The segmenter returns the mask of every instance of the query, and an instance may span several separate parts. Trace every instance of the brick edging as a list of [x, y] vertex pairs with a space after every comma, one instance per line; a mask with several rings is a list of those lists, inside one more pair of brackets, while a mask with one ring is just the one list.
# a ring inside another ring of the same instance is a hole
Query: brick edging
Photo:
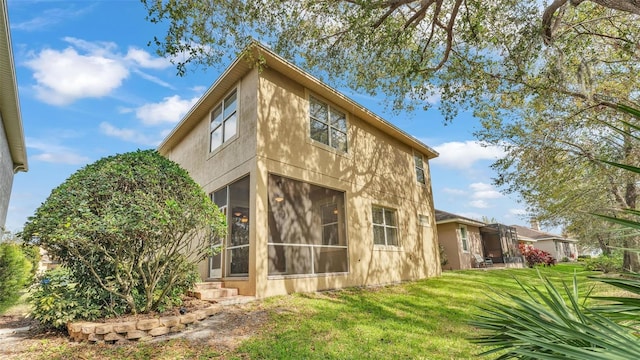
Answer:
[[104, 323], [98, 322], [71, 322], [67, 324], [67, 330], [69, 335], [73, 341], [106, 342], [112, 342], [128, 340], [143, 341], [148, 340], [154, 337], [183, 331], [190, 324], [196, 323], [220, 312], [221, 306], [214, 304], [206, 308], [198, 310], [182, 315], [170, 316], [129, 321]]

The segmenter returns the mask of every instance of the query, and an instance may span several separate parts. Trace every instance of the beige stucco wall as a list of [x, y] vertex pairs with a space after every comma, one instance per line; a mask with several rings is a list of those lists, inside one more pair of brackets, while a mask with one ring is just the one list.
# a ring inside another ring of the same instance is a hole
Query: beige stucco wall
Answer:
[[[207, 193], [211, 193], [232, 182], [254, 172], [256, 168], [256, 115], [258, 72], [253, 70], [234, 86], [238, 90], [238, 130], [236, 136], [223, 144], [217, 151], [209, 152], [210, 141], [209, 136], [210, 119], [209, 114], [213, 106], [197, 124], [180, 142], [164, 155], [176, 162], [186, 169], [195, 181], [202, 186]], [[255, 293], [255, 281], [251, 281], [255, 275], [250, 267], [249, 279], [245, 278], [240, 280], [230, 279], [226, 282], [227, 286], [239, 288], [239, 293], [250, 294]], [[199, 264], [199, 271], [202, 278], [206, 280], [209, 276], [209, 263], [206, 261]], [[250, 247], [255, 248], [255, 221], [251, 221], [250, 226]], [[255, 219], [255, 207], [251, 207], [250, 219]], [[249, 203], [253, 202], [256, 193], [252, 192]], [[253, 175], [251, 177], [251, 189], [255, 188]], [[225, 91], [225, 95], [235, 88], [231, 87]], [[221, 97], [215, 103], [214, 107], [222, 101]], [[250, 263], [256, 261], [250, 257]]]
[[469, 269], [476, 266], [473, 254], [478, 254], [483, 255], [482, 243], [480, 229], [476, 226], [466, 225], [467, 228], [469, 251], [463, 252], [461, 236], [459, 229], [461, 224], [456, 222], [450, 222], [437, 225], [438, 239], [439, 243], [443, 245], [448, 262], [443, 268], [447, 270]]
[[[258, 296], [264, 296], [354, 286], [392, 283], [438, 275], [440, 270], [433, 218], [433, 205], [431, 187], [418, 184], [416, 179], [412, 148], [394, 139], [350, 114], [348, 109], [340, 109], [348, 114], [348, 153], [345, 154], [309, 139], [308, 90], [277, 72], [265, 70], [260, 76], [258, 115], [258, 158], [256, 214], [257, 233], [256, 264]], [[268, 203], [266, 186], [269, 172], [346, 192], [346, 226], [350, 267], [347, 275], [327, 275], [292, 278], [268, 278], [267, 271]], [[371, 208], [373, 204], [397, 209], [401, 247], [396, 248], [374, 247]], [[429, 216], [430, 226], [418, 226], [418, 214]], [[321, 94], [312, 94], [332, 105], [332, 101]], [[428, 164], [425, 170], [429, 176]]]
[[[305, 88], [267, 67], [264, 71], [250, 70], [238, 84], [239, 129], [237, 137], [213, 154], [209, 154], [209, 116], [203, 116], [196, 126], [174, 146], [163, 153], [170, 158], [182, 165], [208, 194], [248, 174], [251, 176], [250, 215], [250, 269], [248, 278], [225, 278], [225, 287], [238, 287], [240, 294], [264, 297], [295, 292], [302, 292], [353, 286], [385, 284], [440, 275], [440, 267], [433, 215], [433, 199], [430, 186], [419, 185], [416, 179], [412, 148], [349, 114], [349, 109], [340, 109], [348, 114], [348, 154], [343, 154], [322, 144], [315, 143], [309, 138], [308, 93]], [[350, 266], [348, 274], [293, 277], [269, 277], [267, 257], [268, 245], [268, 213], [267, 180], [271, 173], [345, 192], [346, 228]], [[373, 204], [397, 209], [400, 247], [387, 248], [373, 245], [373, 237], [371, 208]], [[209, 263], [203, 262], [200, 267], [201, 277], [207, 279]], [[418, 225], [418, 215], [428, 215], [429, 226]], [[313, 94], [329, 103], [334, 103], [324, 94]], [[424, 165], [428, 184], [430, 184], [428, 163]]]
[[571, 253], [577, 254], [577, 248], [575, 243], [569, 242], [565, 242], [549, 239], [551, 240], [540, 240], [533, 244], [535, 248], [549, 252], [557, 261], [560, 261], [566, 256], [571, 260], [568, 255], [565, 255], [563, 245], [569, 248]]

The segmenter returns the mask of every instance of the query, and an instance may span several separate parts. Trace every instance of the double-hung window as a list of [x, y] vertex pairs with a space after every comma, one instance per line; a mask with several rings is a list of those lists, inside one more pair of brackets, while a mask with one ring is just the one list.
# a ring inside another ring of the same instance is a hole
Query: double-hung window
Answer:
[[224, 143], [237, 134], [237, 121], [238, 117], [237, 112], [237, 91], [233, 90], [211, 113], [210, 128], [210, 152], [212, 152], [218, 148]]
[[415, 169], [416, 173], [417, 181], [422, 184], [426, 184], [426, 180], [424, 166], [423, 158], [421, 154], [415, 153], [414, 155]]
[[346, 114], [336, 109], [330, 105], [310, 96], [310, 138], [343, 152], [347, 152], [347, 125]]
[[395, 210], [381, 207], [374, 206], [372, 207], [373, 223], [374, 245], [379, 245], [398, 246], [396, 211]]

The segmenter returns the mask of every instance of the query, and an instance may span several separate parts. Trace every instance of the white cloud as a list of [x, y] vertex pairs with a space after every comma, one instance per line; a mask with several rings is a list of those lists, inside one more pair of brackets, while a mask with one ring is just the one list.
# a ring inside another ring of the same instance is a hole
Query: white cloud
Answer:
[[91, 159], [73, 151], [72, 149], [61, 145], [50, 143], [36, 139], [31, 138], [26, 139], [27, 147], [33, 149], [42, 151], [42, 152], [31, 157], [31, 159], [45, 162], [75, 165], [85, 164]]
[[190, 90], [198, 94], [204, 93], [208, 88], [204, 86], [195, 86], [190, 89]]
[[466, 191], [460, 189], [448, 188], [443, 188], [443, 192], [454, 195], [465, 195], [466, 193]]
[[149, 53], [143, 50], [134, 47], [130, 47], [125, 58], [127, 60], [131, 60], [139, 65], [144, 68], [155, 69], [164, 69], [171, 66], [171, 62], [165, 58], [152, 57]]
[[476, 208], [488, 208], [489, 206], [489, 204], [484, 200], [474, 200], [469, 202], [469, 205]]
[[134, 70], [135, 73], [144, 79], [150, 81], [159, 85], [170, 89], [174, 89], [174, 87], [170, 84], [169, 83], [162, 80], [155, 76], [146, 73], [139, 70]]
[[431, 163], [451, 168], [463, 170], [471, 167], [475, 162], [483, 160], [496, 160], [505, 155], [504, 151], [500, 146], [487, 145], [477, 141], [467, 141], [463, 142], [449, 142], [433, 147], [440, 155], [436, 159], [430, 161]]
[[115, 58], [117, 56], [113, 53], [117, 48], [117, 44], [113, 42], [100, 41], [92, 42], [72, 37], [65, 37], [64, 40], [69, 43], [74, 47], [89, 53], [95, 56]]
[[38, 98], [47, 103], [55, 105], [66, 105], [80, 98], [105, 96], [120, 86], [129, 73], [126, 67], [121, 63], [101, 56], [85, 55], [79, 55], [74, 48], [68, 48], [62, 51], [47, 49], [40, 52], [37, 57], [26, 63], [34, 71], [33, 75], [37, 82], [35, 86]]
[[509, 214], [514, 215], [526, 215], [527, 213], [527, 211], [523, 209], [513, 208], [511, 209], [509, 209]]
[[478, 199], [492, 199], [499, 198], [503, 196], [501, 193], [494, 189], [492, 185], [484, 183], [473, 183], [468, 186], [473, 192], [473, 198]]
[[33, 31], [45, 29], [51, 26], [83, 15], [93, 8], [94, 5], [76, 10], [72, 4], [65, 4], [68, 8], [59, 8], [45, 9], [42, 13], [42, 15], [34, 17], [29, 20], [10, 25], [12, 30]]
[[130, 48], [125, 56], [117, 52], [117, 44], [110, 42], [91, 42], [67, 36], [64, 40], [71, 45], [64, 50], [44, 49], [33, 55], [26, 65], [33, 70], [33, 76], [36, 81], [35, 88], [37, 97], [44, 102], [54, 105], [66, 105], [82, 98], [99, 98], [111, 94], [115, 89], [119, 88], [132, 71], [145, 79], [166, 87], [171, 87], [168, 83], [139, 70], [140, 68], [161, 69], [170, 65], [169, 61], [163, 58], [153, 57], [142, 49]]
[[184, 99], [177, 95], [169, 97], [165, 97], [162, 102], [146, 104], [136, 109], [136, 115], [145, 125], [155, 125], [165, 123], [175, 124], [185, 115], [198, 100], [200, 98]]
[[105, 135], [113, 137], [118, 138], [125, 141], [147, 146], [157, 146], [161, 140], [152, 138], [145, 134], [133, 129], [118, 128], [106, 122], [102, 122], [99, 127], [100, 131]]

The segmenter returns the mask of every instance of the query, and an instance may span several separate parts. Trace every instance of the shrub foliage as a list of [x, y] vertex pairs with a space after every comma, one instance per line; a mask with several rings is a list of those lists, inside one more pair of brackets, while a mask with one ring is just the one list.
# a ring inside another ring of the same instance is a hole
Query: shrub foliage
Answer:
[[27, 285], [31, 278], [31, 273], [33, 266], [23, 251], [23, 247], [19, 244], [12, 242], [4, 242], [0, 244], [0, 313], [2, 313], [9, 307], [15, 304], [19, 298], [21, 290]]
[[225, 228], [223, 215], [183, 168], [152, 150], [138, 151], [104, 158], [78, 171], [56, 188], [25, 225], [22, 237], [42, 245], [69, 270], [69, 283], [79, 284], [100, 294], [92, 304], [103, 304], [103, 297], [109, 295], [111, 310], [123, 307], [133, 313], [152, 311], [166, 305], [168, 295], [175, 296], [179, 289], [187, 289], [193, 280], [193, 266], [211, 253], [210, 240], [212, 236], [222, 236]]
[[548, 266], [556, 264], [556, 259], [553, 258], [550, 253], [539, 249], [537, 249], [530, 245], [523, 244], [519, 244], [520, 251], [524, 257], [528, 267], [532, 268], [536, 265], [540, 265], [543, 264]]
[[597, 257], [585, 259], [584, 262], [585, 270], [594, 271], [602, 271], [603, 273], [618, 272], [622, 271], [623, 267], [623, 255], [622, 251], [615, 251], [609, 255], [602, 255]]

